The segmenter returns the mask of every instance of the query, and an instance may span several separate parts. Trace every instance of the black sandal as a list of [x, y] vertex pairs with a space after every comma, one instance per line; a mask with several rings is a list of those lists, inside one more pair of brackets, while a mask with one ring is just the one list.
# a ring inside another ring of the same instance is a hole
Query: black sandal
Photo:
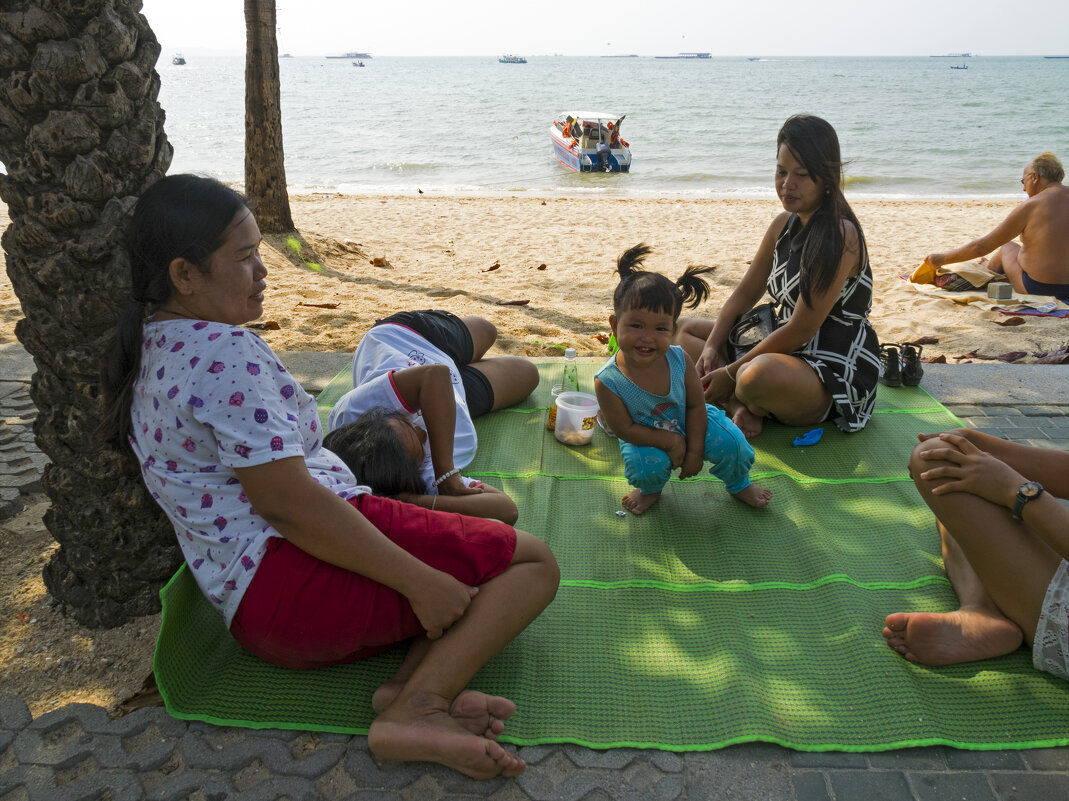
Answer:
[[892, 344], [885, 344], [880, 347], [881, 361], [882, 366], [880, 378], [880, 382], [887, 386], [894, 387], [901, 386], [903, 382], [900, 359], [899, 346]]
[[923, 350], [923, 346], [906, 343], [901, 346], [901, 380], [904, 385], [912, 387], [918, 386], [924, 374], [920, 357]]

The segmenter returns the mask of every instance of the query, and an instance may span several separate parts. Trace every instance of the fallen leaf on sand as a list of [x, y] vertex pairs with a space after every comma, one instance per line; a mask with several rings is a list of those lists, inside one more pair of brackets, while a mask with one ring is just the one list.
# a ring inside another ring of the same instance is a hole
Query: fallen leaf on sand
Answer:
[[997, 355], [996, 359], [1006, 362], [1013, 362], [1028, 355], [1026, 352], [1020, 351], [1015, 351]]
[[530, 299], [525, 299], [523, 300], [502, 301], [497, 305], [512, 306], [524, 306], [530, 303]]
[[597, 341], [602, 344], [607, 344], [609, 341], [609, 336], [600, 332], [592, 336]]
[[281, 326], [275, 321], [266, 321], [258, 323], [249, 323], [245, 326], [250, 329], [259, 330], [280, 330]]
[[910, 341], [906, 344], [918, 345], [939, 344], [939, 338], [931, 336], [923, 336]]
[[489, 272], [494, 271], [500, 268], [500, 263], [496, 262], [493, 265], [483, 272]]
[[544, 263], [543, 263], [536, 267], [537, 270], [546, 270], [548, 266]]
[[335, 309], [340, 306], [340, 302], [316, 303], [306, 303], [302, 301], [296, 305], [300, 306], [330, 309]]
[[1037, 363], [1042, 364], [1069, 364], [1069, 342], [1066, 345], [1056, 350], [1048, 351], [1038, 354]]
[[942, 354], [931, 358], [926, 358], [921, 360], [922, 362], [936, 364], [943, 364], [947, 363], [946, 356]]
[[1001, 320], [994, 320], [993, 322], [997, 325], [1005, 327], [1024, 325], [1026, 321], [1023, 317], [1018, 316], [1014, 316]]

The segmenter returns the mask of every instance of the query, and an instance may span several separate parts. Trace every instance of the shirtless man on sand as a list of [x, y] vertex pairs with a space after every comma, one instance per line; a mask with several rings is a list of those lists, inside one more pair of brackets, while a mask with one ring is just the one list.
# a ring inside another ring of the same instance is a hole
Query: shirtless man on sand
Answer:
[[1031, 646], [1034, 667], [1069, 681], [1069, 509], [1055, 499], [1069, 497], [1069, 451], [1032, 447], [1010, 442], [974, 430], [964, 430], [923, 436], [910, 459], [910, 472], [920, 494], [937, 518], [947, 575], [958, 595], [960, 608], [950, 613], [897, 612], [888, 616], [883, 634], [888, 644], [909, 661], [930, 665], [945, 665], [986, 659], [1014, 652], [1025, 642]]
[[[979, 258], [998, 248], [986, 266], [994, 272], [1004, 273], [1016, 292], [1024, 294], [1052, 295], [1063, 301], [1069, 301], [1069, 188], [1062, 185], [1064, 170], [1061, 163], [1052, 152], [1044, 152], [1024, 168], [1021, 183], [1029, 198], [1015, 208], [1004, 221], [988, 234], [950, 252], [929, 254], [924, 261], [935, 268]], [[1010, 240], [1019, 235], [1021, 244]]]

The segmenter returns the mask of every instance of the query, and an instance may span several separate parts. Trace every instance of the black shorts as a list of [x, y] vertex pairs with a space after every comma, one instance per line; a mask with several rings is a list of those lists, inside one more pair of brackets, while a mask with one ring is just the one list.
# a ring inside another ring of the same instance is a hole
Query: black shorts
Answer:
[[402, 325], [414, 331], [445, 353], [456, 363], [464, 386], [470, 417], [474, 419], [492, 410], [494, 403], [494, 392], [489, 379], [479, 370], [471, 366], [474, 354], [473, 343], [470, 331], [461, 319], [450, 312], [441, 310], [419, 310], [399, 312], [377, 321], [375, 326], [388, 323]]

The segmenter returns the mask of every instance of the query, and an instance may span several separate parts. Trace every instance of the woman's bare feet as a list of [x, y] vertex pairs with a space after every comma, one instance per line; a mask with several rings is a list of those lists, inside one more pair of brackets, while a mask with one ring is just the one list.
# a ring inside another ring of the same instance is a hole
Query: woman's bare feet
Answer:
[[397, 699], [371, 725], [368, 736], [369, 748], [379, 758], [398, 761], [427, 761], [439, 763], [477, 779], [486, 779], [501, 775], [512, 777], [520, 775], [526, 768], [525, 762], [492, 739], [472, 732], [458, 719], [450, 716], [445, 699], [423, 695], [405, 700]]
[[660, 497], [661, 493], [654, 493], [643, 495], [638, 489], [634, 489], [623, 497], [621, 503], [626, 509], [636, 515], [640, 515], [654, 504]]
[[733, 497], [752, 507], [758, 508], [766, 506], [770, 503], [772, 496], [771, 490], [766, 489], [752, 483], [744, 489], [736, 493], [733, 493]]
[[[513, 716], [516, 711], [516, 706], [511, 700], [498, 696], [493, 696], [474, 690], [464, 690], [454, 700], [449, 709], [449, 715], [468, 731], [494, 739], [504, 730], [504, 721]], [[384, 712], [400, 693], [404, 684], [392, 681], [379, 687], [372, 696], [372, 708], [378, 714]]]
[[887, 617], [883, 635], [888, 644], [909, 661], [930, 665], [948, 665], [996, 657], [1015, 651], [1023, 642], [1022, 630], [1009, 619], [985, 610], [977, 610], [964, 607], [954, 612], [941, 614], [929, 613], [895, 613]]

